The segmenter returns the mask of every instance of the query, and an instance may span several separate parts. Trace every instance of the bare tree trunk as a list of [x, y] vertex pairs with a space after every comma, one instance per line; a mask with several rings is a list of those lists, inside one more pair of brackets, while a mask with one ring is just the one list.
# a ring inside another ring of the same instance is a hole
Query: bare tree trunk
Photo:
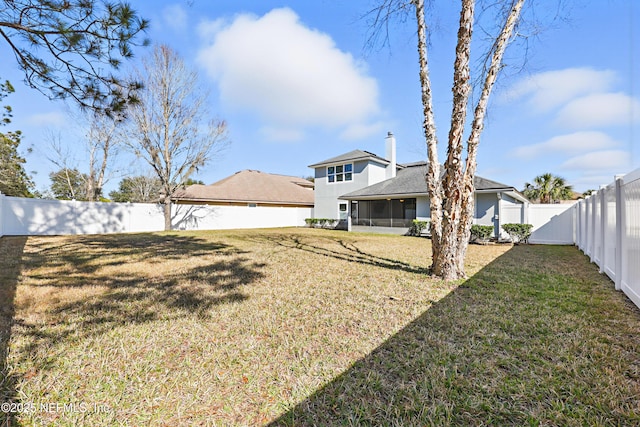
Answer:
[[227, 140], [226, 122], [209, 117], [207, 93], [203, 91], [196, 73], [190, 70], [181, 58], [166, 45], [156, 46], [150, 57], [143, 60], [142, 68], [137, 71], [135, 80], [145, 82], [145, 89], [140, 92], [140, 102], [130, 107], [128, 127], [129, 134], [125, 144], [139, 157], [149, 164], [157, 176], [163, 193], [161, 200], [164, 205], [165, 230], [171, 230], [171, 199], [177, 189], [185, 183], [192, 174], [209, 162], [215, 150], [223, 147]]
[[164, 214], [164, 230], [169, 232], [172, 228], [171, 219], [171, 198], [169, 197], [165, 197], [163, 202]]
[[525, 0], [512, 0], [512, 6], [501, 30], [491, 50], [491, 62], [484, 79], [481, 96], [475, 109], [471, 133], [467, 141], [467, 160], [462, 159], [464, 133], [471, 89], [470, 78], [470, 62], [475, 0], [462, 0], [454, 67], [453, 104], [448, 143], [447, 159], [444, 164], [444, 173], [441, 180], [437, 152], [437, 142], [428, 68], [424, 0], [413, 0], [418, 26], [418, 46], [424, 120], [423, 125], [427, 144], [429, 165], [426, 179], [430, 198], [432, 247], [431, 273], [446, 280], [454, 280], [466, 277], [464, 267], [464, 260], [470, 236], [470, 229], [474, 214], [474, 181], [476, 166], [477, 149], [490, 94], [500, 69], [504, 52], [510, 41]]
[[428, 169], [426, 179], [430, 201], [430, 228], [432, 239], [432, 259], [439, 258], [439, 253], [442, 237], [442, 183], [440, 179], [440, 167], [437, 150], [438, 144], [432, 100], [432, 93], [429, 72], [427, 52], [427, 31], [424, 14], [424, 0], [416, 0], [414, 4], [418, 26], [418, 48], [420, 69], [421, 97], [423, 105], [423, 126], [428, 152]]
[[[89, 170], [87, 184], [87, 196], [89, 201], [98, 201], [102, 195], [102, 192], [109, 160], [115, 153], [113, 148], [117, 149], [117, 141], [116, 128], [120, 119], [117, 117], [97, 116], [94, 112], [91, 117], [86, 117], [92, 122], [86, 138], [89, 149]], [[100, 158], [96, 154], [100, 151]]]
[[502, 64], [502, 58], [512, 36], [523, 7], [525, 0], [517, 0], [511, 9], [503, 27], [495, 43], [489, 68], [486, 73], [481, 95], [474, 112], [474, 118], [467, 144], [467, 155], [466, 166], [463, 181], [463, 196], [461, 211], [461, 224], [459, 229], [458, 268], [463, 268], [464, 259], [466, 255], [475, 208], [474, 191], [474, 181], [477, 163], [477, 151], [481, 134], [483, 129], [488, 102], [490, 96]]
[[474, 0], [463, 0], [461, 9], [454, 67], [453, 98], [453, 107], [448, 142], [448, 155], [444, 166], [445, 170], [442, 186], [442, 190], [445, 195], [442, 224], [442, 236], [437, 253], [433, 258], [432, 273], [446, 280], [453, 280], [465, 277], [464, 268], [460, 269], [459, 256], [458, 251], [460, 246], [458, 241], [461, 216], [460, 212], [463, 195], [462, 188], [463, 165], [462, 160], [463, 139], [469, 95], [471, 91], [470, 78], [470, 51], [472, 36], [474, 9]]
[[89, 153], [89, 169], [88, 178], [85, 184], [86, 188], [87, 201], [97, 201], [96, 192], [96, 181], [95, 160], [96, 162], [95, 153], [97, 148], [95, 144], [90, 144]]
[[74, 186], [71, 181], [70, 172], [68, 168], [65, 168], [64, 171], [65, 178], [70, 194], [71, 195], [73, 200], [77, 199], [77, 195], [76, 195]]

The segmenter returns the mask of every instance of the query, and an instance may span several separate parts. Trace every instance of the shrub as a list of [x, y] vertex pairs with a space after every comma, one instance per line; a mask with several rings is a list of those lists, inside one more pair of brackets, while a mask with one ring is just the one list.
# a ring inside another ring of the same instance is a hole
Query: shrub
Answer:
[[528, 243], [528, 240], [531, 235], [533, 224], [525, 224], [511, 223], [502, 225], [503, 230], [508, 233], [510, 237], [512, 242], [516, 244], [521, 243]]
[[323, 218], [307, 218], [306, 217], [305, 222], [308, 227], [315, 228], [329, 228], [333, 226], [334, 226], [337, 221], [338, 220], [333, 219]]
[[471, 233], [472, 241], [478, 241], [485, 242], [489, 240], [492, 236], [494, 232], [494, 226], [488, 225], [482, 225], [474, 224], [471, 228]]
[[425, 229], [429, 226], [429, 221], [417, 220], [417, 219], [412, 221], [412, 224], [407, 233], [407, 235], [414, 236], [420, 236]]

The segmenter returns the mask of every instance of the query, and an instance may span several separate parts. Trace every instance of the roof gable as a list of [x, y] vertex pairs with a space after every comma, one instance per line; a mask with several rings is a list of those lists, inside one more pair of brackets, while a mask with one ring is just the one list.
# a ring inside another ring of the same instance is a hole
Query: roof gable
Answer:
[[351, 162], [355, 161], [364, 160], [371, 160], [381, 164], [386, 165], [390, 163], [389, 161], [373, 153], [361, 150], [354, 150], [349, 152], [308, 166], [311, 168], [315, 168], [337, 163]]

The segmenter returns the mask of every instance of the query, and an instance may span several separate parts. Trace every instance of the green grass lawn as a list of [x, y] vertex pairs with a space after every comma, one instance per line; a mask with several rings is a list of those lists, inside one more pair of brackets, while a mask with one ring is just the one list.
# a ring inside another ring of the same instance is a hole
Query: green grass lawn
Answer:
[[64, 237], [3, 237], [0, 241], [0, 400], [22, 406], [22, 411], [0, 417], [17, 425], [422, 425], [636, 425], [640, 423], [640, 313], [576, 248], [552, 246], [470, 246], [467, 260], [469, 281], [447, 284], [427, 276], [430, 248], [428, 239], [301, 229], [193, 232]]

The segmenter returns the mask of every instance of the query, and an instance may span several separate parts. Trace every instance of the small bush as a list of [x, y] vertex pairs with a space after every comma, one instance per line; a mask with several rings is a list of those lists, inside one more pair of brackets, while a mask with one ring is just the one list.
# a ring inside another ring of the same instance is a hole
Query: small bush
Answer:
[[429, 221], [417, 220], [417, 219], [412, 221], [412, 224], [407, 233], [407, 235], [414, 236], [421, 236], [422, 232], [426, 229], [427, 229], [429, 225]]
[[478, 241], [485, 242], [489, 240], [493, 236], [494, 230], [494, 226], [488, 225], [482, 225], [474, 224], [471, 228], [471, 233], [472, 241]]
[[508, 233], [510, 237], [512, 242], [516, 244], [521, 243], [528, 243], [528, 240], [531, 235], [533, 224], [525, 224], [511, 223], [502, 225], [503, 230]]
[[321, 218], [306, 218], [305, 221], [306, 225], [311, 228], [330, 228], [336, 225], [337, 220], [335, 219]]

